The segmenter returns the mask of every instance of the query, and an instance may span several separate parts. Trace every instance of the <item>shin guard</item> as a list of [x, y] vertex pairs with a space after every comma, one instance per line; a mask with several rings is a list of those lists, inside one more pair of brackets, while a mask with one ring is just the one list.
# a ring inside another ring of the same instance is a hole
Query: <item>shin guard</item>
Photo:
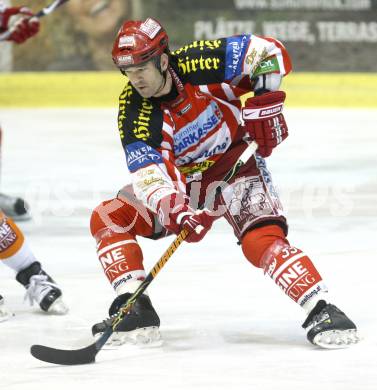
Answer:
[[129, 233], [116, 233], [109, 228], [105, 228], [97, 232], [95, 236], [97, 243], [97, 254], [106, 276], [114, 288], [118, 295], [128, 292], [134, 292], [136, 289], [145, 278], [146, 274], [143, 265], [143, 257], [141, 249], [134, 236]]
[[282, 240], [277, 240], [267, 249], [262, 258], [262, 266], [265, 274], [267, 273], [284, 292], [287, 295], [305, 309], [309, 311], [314, 304], [327, 292], [327, 289], [314, 265], [309, 257], [299, 249], [289, 245]]

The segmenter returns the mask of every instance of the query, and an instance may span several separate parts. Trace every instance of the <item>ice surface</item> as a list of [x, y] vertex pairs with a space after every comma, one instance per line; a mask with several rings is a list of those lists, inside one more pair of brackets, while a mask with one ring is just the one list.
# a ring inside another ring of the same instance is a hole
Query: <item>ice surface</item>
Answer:
[[[15, 281], [12, 272], [4, 266], [0, 268], [0, 291], [15, 316], [8, 322], [0, 323], [0, 389], [88, 389], [101, 388], [136, 389], [233, 389], [273, 390], [288, 389], [377, 390], [377, 317], [376, 308], [377, 152], [377, 110], [342, 110], [288, 109], [286, 114], [291, 136], [269, 159], [268, 163], [285, 205], [290, 224], [290, 241], [311, 255], [329, 287], [333, 301], [357, 323], [364, 338], [363, 342], [351, 349], [332, 351], [319, 350], [308, 343], [301, 325], [305, 318], [304, 313], [258, 270], [247, 263], [228, 226], [220, 220], [202, 243], [194, 245], [183, 244], [150, 286], [150, 295], [161, 317], [164, 345], [157, 348], [141, 348], [129, 346], [101, 351], [94, 365], [70, 367], [53, 366], [34, 359], [28, 352], [31, 344], [37, 343], [57, 347], [79, 347], [91, 342], [90, 329], [92, 324], [104, 318], [113, 293], [96, 258], [94, 242], [90, 236], [89, 223], [91, 211], [101, 200], [113, 197], [127, 180], [126, 166], [116, 127], [116, 111], [107, 109], [55, 109], [9, 110], [1, 109], [0, 117], [4, 132], [2, 191], [23, 196], [30, 202], [34, 216], [33, 221], [20, 224], [37, 256], [47, 270], [61, 285], [71, 310], [66, 317], [50, 317], [23, 303], [23, 290]], [[150, 269], [171, 241], [170, 237], [158, 242], [142, 239], [146, 269]]]

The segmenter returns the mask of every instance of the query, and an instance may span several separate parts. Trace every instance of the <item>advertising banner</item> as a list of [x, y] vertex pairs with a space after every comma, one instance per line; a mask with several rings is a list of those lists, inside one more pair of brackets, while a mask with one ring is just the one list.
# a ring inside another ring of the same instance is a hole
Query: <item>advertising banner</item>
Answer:
[[[169, 34], [171, 48], [175, 49], [193, 40], [212, 40], [216, 38], [243, 33], [248, 33], [276, 37], [285, 44], [291, 56], [295, 71], [348, 72], [373, 72], [377, 71], [376, 58], [377, 36], [377, 0], [180, 0], [156, 0], [152, 1], [134, 0], [70, 0], [56, 12], [43, 19], [41, 31], [37, 38], [12, 49], [12, 69], [17, 70], [55, 71], [66, 70], [114, 70], [111, 58], [111, 51], [114, 38], [122, 22], [128, 19], [138, 19], [153, 16], [162, 22]], [[13, 0], [12, 5], [26, 5], [36, 11], [47, 5], [45, 0], [23, 1]], [[6, 44], [2, 44], [0, 50], [4, 59], [9, 50]]]

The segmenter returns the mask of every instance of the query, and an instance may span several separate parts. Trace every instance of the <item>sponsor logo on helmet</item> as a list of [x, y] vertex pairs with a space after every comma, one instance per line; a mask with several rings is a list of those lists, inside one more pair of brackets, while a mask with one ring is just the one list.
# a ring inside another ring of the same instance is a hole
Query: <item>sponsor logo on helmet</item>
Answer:
[[120, 37], [118, 46], [119, 48], [128, 47], [134, 47], [135, 45], [135, 40], [134, 36], [125, 35]]
[[120, 56], [117, 56], [116, 58], [118, 66], [125, 66], [133, 64], [134, 62], [132, 55], [124, 55]]
[[153, 19], [152, 18], [148, 18], [147, 20], [140, 25], [140, 30], [145, 34], [151, 39], [153, 39], [161, 29], [161, 27], [159, 23]]

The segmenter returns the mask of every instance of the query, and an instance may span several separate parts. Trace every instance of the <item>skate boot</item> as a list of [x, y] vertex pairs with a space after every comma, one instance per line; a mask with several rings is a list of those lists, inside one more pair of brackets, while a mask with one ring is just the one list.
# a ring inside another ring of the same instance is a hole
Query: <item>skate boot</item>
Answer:
[[38, 303], [42, 311], [52, 314], [65, 314], [68, 312], [68, 308], [62, 300], [62, 292], [53, 279], [41, 268], [41, 264], [39, 262], [35, 262], [20, 272], [16, 276], [16, 280], [26, 288], [25, 300], [29, 299], [30, 304], [33, 305], [34, 301]]
[[[125, 315], [108, 341], [107, 344], [111, 345], [134, 344], [149, 344], [158, 342], [161, 338], [159, 330], [160, 320], [152, 305], [150, 298], [143, 293], [137, 300], [129, 312]], [[122, 305], [125, 304], [132, 295], [131, 293], [124, 293], [116, 298], [110, 307], [109, 312], [110, 318], [96, 324], [92, 328], [92, 333], [95, 338], [97, 338], [104, 332], [107, 327], [112, 326], [112, 323]]]
[[22, 199], [18, 197], [9, 196], [0, 192], [0, 208], [4, 213], [6, 215], [11, 218], [15, 221], [23, 221], [31, 219], [31, 215], [29, 211], [29, 205]]
[[311, 343], [327, 349], [332, 349], [345, 348], [360, 341], [356, 326], [346, 315], [335, 306], [327, 303], [321, 299], [309, 314], [302, 326], [307, 332], [307, 338]]
[[11, 315], [11, 314], [9, 311], [6, 307], [4, 303], [4, 299], [0, 294], [0, 322], [2, 322], [8, 320]]

